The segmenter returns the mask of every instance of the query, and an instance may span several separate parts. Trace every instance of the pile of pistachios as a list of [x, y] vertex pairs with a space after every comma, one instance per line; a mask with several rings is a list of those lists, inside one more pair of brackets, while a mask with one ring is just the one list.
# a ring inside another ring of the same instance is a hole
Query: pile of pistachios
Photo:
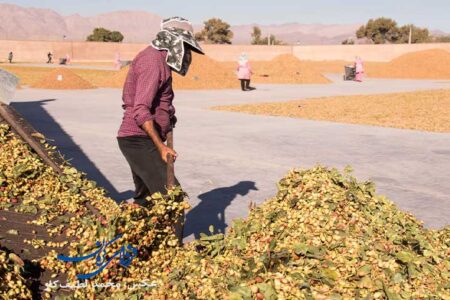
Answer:
[[0, 298], [3, 299], [16, 299], [20, 300], [25, 299], [31, 299], [32, 295], [26, 281], [23, 276], [23, 270], [24, 262], [16, 255], [12, 253], [8, 254], [5, 250], [0, 250]]
[[[391, 201], [377, 194], [373, 183], [356, 181], [349, 170], [340, 171], [319, 166], [308, 170], [293, 170], [278, 183], [278, 194], [261, 205], [251, 207], [247, 218], [234, 220], [225, 236], [212, 227], [197, 240], [178, 248], [172, 222], [189, 206], [180, 187], [170, 190], [167, 196], [156, 194], [148, 198], [148, 206], [143, 207], [131, 204], [118, 205], [106, 196], [104, 191], [67, 164], [63, 176], [58, 176], [38, 158], [28, 146], [14, 137], [7, 127], [0, 127], [0, 205], [5, 209], [21, 209], [26, 213], [36, 213], [35, 224], [43, 226], [54, 236], [64, 236], [69, 242], [58, 247], [58, 242], [45, 257], [35, 259], [44, 269], [57, 275], [64, 273], [68, 278], [64, 285], [50, 284], [43, 296], [49, 298], [67, 292], [79, 298], [114, 299], [334, 299], [450, 299], [450, 226], [439, 230], [428, 230], [410, 214], [400, 211]], [[57, 255], [62, 253], [70, 257], [82, 257], [92, 253], [119, 236], [117, 240], [103, 249], [102, 255], [78, 262], [62, 262]], [[79, 280], [76, 275], [93, 273], [100, 268], [97, 259], [111, 262], [94, 277], [87, 280]], [[117, 253], [125, 254], [121, 249], [137, 249], [137, 256], [129, 255], [129, 265], [124, 267]], [[8, 207], [12, 199], [17, 199], [19, 205]], [[6, 288], [7, 282], [0, 282], [0, 291]]]
[[[178, 219], [189, 205], [185, 200], [185, 193], [178, 187], [170, 190], [168, 195], [155, 194], [148, 198], [148, 204], [144, 207], [133, 204], [118, 204], [113, 200], [105, 196], [105, 190], [96, 186], [95, 182], [85, 179], [85, 175], [68, 164], [63, 166], [63, 175], [59, 176], [54, 170], [45, 164], [33, 150], [13, 133], [8, 125], [0, 124], [0, 209], [9, 210], [34, 215], [32, 223], [45, 228], [50, 237], [58, 237], [64, 240], [58, 242], [40, 239], [30, 240], [24, 239], [25, 243], [37, 248], [49, 249], [48, 255], [34, 259], [44, 270], [51, 271], [56, 276], [61, 273], [67, 274], [69, 281], [77, 281], [77, 274], [89, 274], [99, 269], [96, 258], [75, 264], [67, 263], [58, 258], [58, 253], [71, 257], [78, 257], [87, 255], [99, 249], [98, 243], [105, 244], [117, 240], [102, 251], [101, 259], [108, 260], [122, 249], [136, 249], [136, 254], [126, 253], [134, 264], [139, 260], [145, 261], [150, 259], [153, 252], [179, 247], [172, 220]], [[98, 282], [109, 280], [119, 281], [132, 279], [127, 269], [118, 265], [119, 259], [114, 259], [94, 280]], [[47, 289], [43, 296], [49, 298], [58, 293], [58, 290]], [[98, 293], [94, 290], [84, 289], [80, 293], [85, 295]], [[1, 286], [8, 285], [8, 282], [0, 282]], [[53, 148], [42, 140], [48, 149]]]

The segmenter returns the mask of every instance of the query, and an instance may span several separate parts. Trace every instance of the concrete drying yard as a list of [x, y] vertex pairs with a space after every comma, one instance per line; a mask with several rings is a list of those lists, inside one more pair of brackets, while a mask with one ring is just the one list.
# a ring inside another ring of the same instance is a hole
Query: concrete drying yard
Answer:
[[[293, 167], [307, 168], [319, 163], [327, 166], [341, 168], [351, 164], [359, 180], [371, 179], [376, 183], [378, 192], [387, 196], [403, 209], [412, 213], [425, 223], [427, 227], [439, 228], [450, 223], [450, 134], [344, 124], [277, 117], [258, 116], [208, 110], [212, 106], [234, 104], [283, 101], [315, 97], [344, 95], [371, 94], [450, 88], [450, 82], [434, 80], [368, 80], [364, 83], [342, 82], [341, 76], [328, 76], [335, 82], [328, 85], [260, 85], [256, 91], [244, 93], [238, 90], [202, 91], [176, 91], [175, 104], [179, 121], [175, 130], [175, 148], [179, 155], [176, 165], [176, 173], [184, 189], [188, 192], [193, 209], [186, 215], [185, 239], [190, 240], [201, 231], [207, 231], [209, 223], [222, 230], [235, 218], [247, 215], [249, 201], [260, 203], [275, 194], [277, 181]], [[21, 89], [11, 103], [38, 130], [48, 137], [72, 163], [76, 167], [109, 191], [111, 196], [118, 201], [131, 198], [133, 185], [129, 168], [118, 147], [115, 137], [122, 117], [120, 89], [75, 90], [67, 91]], [[250, 190], [247, 182], [254, 182], [258, 190]]]

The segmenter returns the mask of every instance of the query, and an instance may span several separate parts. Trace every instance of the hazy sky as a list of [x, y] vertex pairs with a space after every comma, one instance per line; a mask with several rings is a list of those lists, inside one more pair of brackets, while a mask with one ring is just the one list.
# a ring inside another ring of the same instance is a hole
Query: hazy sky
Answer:
[[412, 23], [432, 29], [440, 29], [450, 33], [450, 0], [311, 0], [223, 0], [219, 1], [213, 0], [101, 0], [28, 0], [0, 1], [4, 3], [10, 3], [28, 7], [40, 7], [50, 8], [65, 15], [77, 13], [86, 16], [117, 10], [143, 10], [159, 14], [164, 17], [175, 15], [183, 16], [195, 23], [200, 23], [211, 17], [219, 17], [232, 24], [246, 24], [250, 23], [275, 24], [290, 22], [331, 24], [364, 23], [370, 18], [383, 16], [393, 18], [400, 24]]

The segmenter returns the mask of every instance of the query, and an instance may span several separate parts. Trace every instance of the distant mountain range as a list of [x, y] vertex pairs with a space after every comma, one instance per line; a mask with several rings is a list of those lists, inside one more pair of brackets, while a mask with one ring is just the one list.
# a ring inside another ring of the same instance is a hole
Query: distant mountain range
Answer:
[[52, 10], [36, 8], [26, 8], [11, 4], [0, 4], [0, 39], [41, 40], [63, 40], [64, 35], [69, 40], [83, 41], [92, 32], [95, 27], [104, 27], [111, 30], [118, 30], [124, 34], [126, 42], [147, 42], [152, 39], [160, 27], [161, 17], [157, 15], [146, 12], [134, 11], [120, 11], [103, 14], [91, 17], [84, 17], [79, 15], [63, 16]]
[[[95, 27], [102, 27], [112, 30], [119, 30], [125, 37], [124, 42], [137, 43], [147, 43], [152, 40], [159, 29], [161, 16], [143, 11], [117, 11], [89, 17], [84, 17], [77, 14], [64, 17], [51, 9], [27, 8], [11, 4], [0, 4], [0, 39], [39, 40], [63, 40], [64, 35], [69, 40], [84, 41]], [[234, 32], [233, 44], [250, 44], [252, 28], [256, 26], [260, 27], [263, 35], [274, 34], [278, 39], [290, 44], [340, 44], [343, 40], [355, 36], [355, 32], [361, 24], [332, 25], [322, 24], [308, 24], [291, 23], [278, 25], [261, 25], [255, 24], [232, 26], [231, 30]], [[201, 30], [202, 25], [195, 25], [195, 30]]]

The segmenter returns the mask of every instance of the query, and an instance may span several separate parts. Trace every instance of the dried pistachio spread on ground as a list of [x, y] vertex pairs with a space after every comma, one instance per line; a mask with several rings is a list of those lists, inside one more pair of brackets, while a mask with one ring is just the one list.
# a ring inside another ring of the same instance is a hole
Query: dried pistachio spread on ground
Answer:
[[[51, 287], [41, 294], [45, 299], [55, 295], [75, 296], [86, 299], [118, 299], [411, 299], [450, 299], [450, 227], [437, 231], [425, 229], [414, 217], [399, 210], [392, 202], [381, 196], [376, 195], [374, 185], [369, 182], [359, 182], [348, 174], [318, 166], [308, 170], [293, 170], [279, 182], [277, 195], [260, 206], [252, 207], [247, 218], [233, 221], [227, 235], [206, 233], [198, 240], [179, 248], [170, 223], [188, 206], [180, 189], [172, 190], [167, 198], [155, 194], [149, 201], [150, 209], [131, 205], [118, 205], [73, 167], [65, 166], [64, 176], [58, 176], [25, 144], [16, 138], [6, 125], [0, 125], [0, 208], [35, 215], [33, 223], [43, 226], [52, 237], [63, 236], [67, 243], [53, 243], [49, 241], [34, 241], [34, 246], [50, 250], [34, 262], [57, 277], [66, 274], [68, 283], [77, 284], [76, 274], [88, 274], [98, 269], [95, 260], [87, 260], [77, 263], [64, 263], [56, 255], [83, 256], [98, 249], [94, 241], [109, 240], [122, 233], [121, 242], [112, 244], [106, 249], [109, 258], [125, 244], [138, 249], [138, 254], [126, 269], [115, 259], [83, 288], [71, 290]], [[30, 286], [19, 260], [2, 251], [0, 255], [0, 295], [7, 299], [30, 299]], [[130, 290], [129, 286], [137, 281], [151, 283], [151, 287]], [[95, 283], [100, 284], [106, 282], [120, 283], [121, 287], [95, 288]]]

